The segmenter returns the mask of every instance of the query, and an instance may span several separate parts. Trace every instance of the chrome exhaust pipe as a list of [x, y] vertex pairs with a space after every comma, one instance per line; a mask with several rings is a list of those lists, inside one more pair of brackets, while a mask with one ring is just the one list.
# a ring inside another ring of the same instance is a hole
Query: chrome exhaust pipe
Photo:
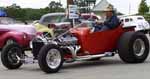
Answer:
[[98, 58], [107, 57], [111, 57], [115, 55], [115, 53], [113, 52], [107, 52], [103, 54], [92, 55], [80, 56], [76, 56], [78, 57], [74, 60], [78, 61], [89, 60], [89, 59]]

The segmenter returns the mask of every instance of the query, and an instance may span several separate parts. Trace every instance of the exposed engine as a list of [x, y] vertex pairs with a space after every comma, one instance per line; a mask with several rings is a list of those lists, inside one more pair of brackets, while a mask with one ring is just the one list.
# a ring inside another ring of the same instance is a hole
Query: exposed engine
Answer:
[[65, 34], [67, 35], [63, 35], [63, 36], [59, 38], [61, 46], [62, 45], [77, 45], [78, 43], [77, 44], [78, 40], [74, 35], [70, 34]]

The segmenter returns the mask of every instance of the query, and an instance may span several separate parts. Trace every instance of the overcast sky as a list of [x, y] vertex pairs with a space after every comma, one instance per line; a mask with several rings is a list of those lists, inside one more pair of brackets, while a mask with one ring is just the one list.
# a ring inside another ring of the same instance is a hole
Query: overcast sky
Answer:
[[[16, 4], [21, 6], [23, 8], [43, 8], [47, 6], [51, 1], [60, 1], [58, 0], [0, 0], [0, 6], [8, 6], [12, 4], [12, 3], [16, 3]], [[142, 0], [109, 0], [107, 1], [114, 5], [115, 8], [117, 8], [117, 10], [125, 14], [129, 14], [129, 4], [131, 8], [130, 7], [131, 14], [133, 14], [137, 13], [138, 9], [138, 6], [141, 1]], [[65, 8], [66, 5], [66, 0], [61, 0], [62, 3]], [[150, 0], [147, 0], [148, 5], [150, 6]], [[99, 1], [101, 0], [97, 0], [97, 4]]]

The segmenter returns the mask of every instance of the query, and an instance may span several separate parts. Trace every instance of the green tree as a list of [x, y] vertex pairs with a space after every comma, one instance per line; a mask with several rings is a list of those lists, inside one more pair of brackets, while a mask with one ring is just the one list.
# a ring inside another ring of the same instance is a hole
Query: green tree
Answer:
[[6, 10], [8, 16], [14, 18], [18, 20], [20, 20], [24, 22], [26, 20], [26, 16], [24, 15], [26, 15], [26, 11], [23, 9], [21, 9], [21, 7], [15, 4], [11, 4], [13, 5], [7, 7]]
[[[61, 6], [63, 5], [58, 2], [56, 2], [54, 1], [55, 2], [52, 1], [48, 7], [44, 8], [37, 9], [27, 8], [22, 8], [18, 5], [17, 4], [13, 4], [3, 9], [7, 12], [8, 17], [11, 17], [16, 19], [17, 20], [23, 21], [23, 22], [27, 20], [39, 20], [41, 16], [48, 13], [57, 12], [63, 12], [66, 10]], [[0, 7], [0, 9], [2, 8], [4, 7]]]
[[62, 5], [61, 3], [53, 1], [51, 1], [48, 6], [50, 10], [50, 12], [59, 12], [63, 10]]
[[142, 0], [139, 6], [139, 10], [138, 8], [139, 14], [145, 15], [143, 14], [146, 14], [148, 11], [149, 13], [149, 7], [147, 5], [146, 0]]
[[10, 6], [7, 7], [11, 8], [16, 8], [17, 9], [22, 8], [20, 6], [15, 3]]

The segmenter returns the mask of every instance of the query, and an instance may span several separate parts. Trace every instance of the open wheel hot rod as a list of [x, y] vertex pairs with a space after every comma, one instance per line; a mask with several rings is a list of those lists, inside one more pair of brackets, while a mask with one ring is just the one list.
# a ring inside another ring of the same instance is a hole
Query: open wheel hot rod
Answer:
[[[135, 27], [134, 26], [128, 27], [123, 27], [121, 23], [118, 27], [111, 30], [95, 32], [93, 31], [94, 27], [87, 27], [86, 25], [82, 24], [78, 26], [80, 27], [72, 28], [68, 31], [56, 37], [46, 41], [47, 42], [42, 42], [45, 44], [44, 45], [41, 49], [38, 55], [38, 62], [40, 67], [43, 71], [47, 73], [51, 73], [58, 72], [59, 70], [62, 66], [64, 62], [71, 62], [85, 60], [97, 60], [102, 57], [108, 57], [116, 55], [114, 54], [119, 54], [120, 57], [124, 62], [129, 63], [143, 63], [148, 56], [149, 52], [149, 43], [147, 38], [145, 34], [149, 32], [144, 30], [142, 31], [135, 31], [134, 29]], [[14, 48], [14, 52], [16, 52], [16, 54], [12, 54], [16, 57], [14, 59], [10, 61], [11, 57], [11, 55], [3, 55], [6, 57], [2, 57], [6, 59], [2, 59], [4, 66], [10, 69], [15, 69], [20, 67], [22, 65], [16, 63], [22, 63], [21, 61], [24, 56], [23, 57], [21, 53], [18, 53], [20, 48], [19, 46], [14, 44], [14, 45], [11, 44], [11, 45], [5, 48], [7, 48], [7, 49], [11, 46], [12, 47]], [[9, 52], [9, 50], [5, 50], [5, 49], [1, 52], [7, 54], [11, 54], [12, 52]], [[10, 63], [12, 62], [17, 62], [14, 64]], [[8, 63], [5, 63], [3, 62], [7, 62]]]
[[82, 60], [87, 60], [98, 59], [102, 57], [113, 56], [114, 56], [115, 53], [118, 53], [120, 57], [124, 62], [131, 63], [142, 63], [147, 57], [149, 53], [149, 43], [147, 38], [143, 32], [136, 32], [134, 31], [134, 27], [123, 28], [122, 25], [119, 25], [118, 27], [111, 30], [97, 32], [93, 32], [91, 28], [87, 27], [79, 27], [70, 29], [69, 32], [63, 34], [59, 36], [52, 40], [46, 45], [44, 45], [40, 51], [38, 61], [40, 67], [44, 72], [48, 73], [57, 72], [61, 67], [64, 61], [66, 62], [70, 62]]

